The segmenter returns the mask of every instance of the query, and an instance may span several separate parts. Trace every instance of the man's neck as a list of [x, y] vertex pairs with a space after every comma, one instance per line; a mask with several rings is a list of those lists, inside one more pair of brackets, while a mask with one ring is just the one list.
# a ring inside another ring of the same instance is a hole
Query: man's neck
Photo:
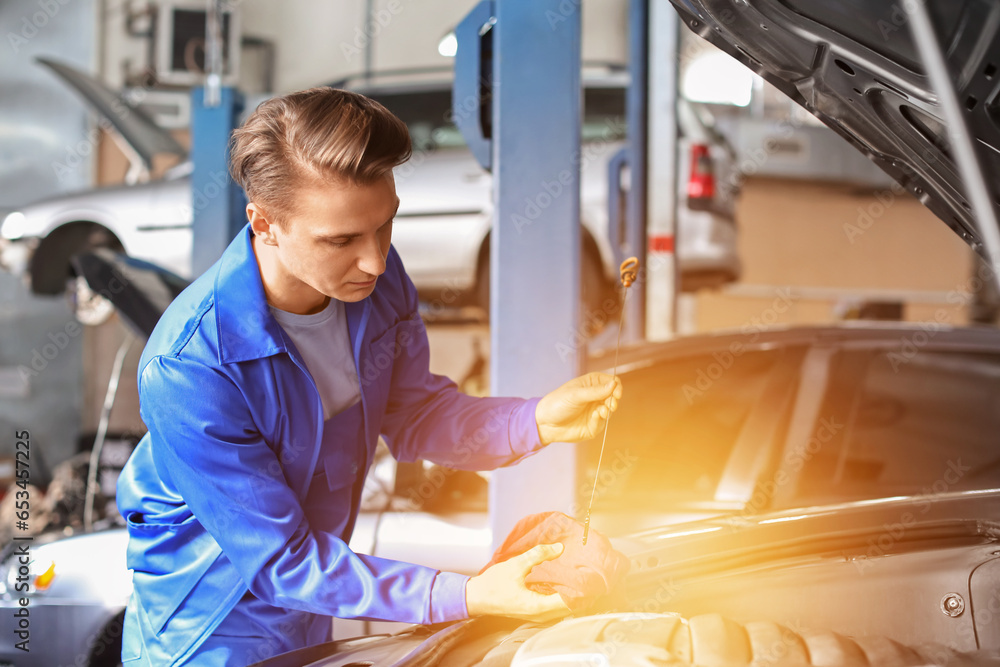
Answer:
[[266, 299], [269, 304], [277, 309], [296, 314], [306, 315], [321, 312], [330, 303], [330, 297], [322, 294], [297, 281], [286, 274], [278, 261], [273, 248], [265, 244], [255, 234], [252, 238], [252, 246], [261, 277]]

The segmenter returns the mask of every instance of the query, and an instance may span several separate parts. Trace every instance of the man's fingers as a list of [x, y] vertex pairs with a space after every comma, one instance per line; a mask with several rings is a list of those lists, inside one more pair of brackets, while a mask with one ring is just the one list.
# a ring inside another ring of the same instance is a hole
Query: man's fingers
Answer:
[[616, 379], [616, 376], [607, 373], [597, 372], [596, 371], [587, 374], [581, 378], [586, 381], [586, 384], [593, 386], [602, 386], [607, 385]]
[[612, 391], [615, 386], [611, 381], [603, 384], [579, 387], [574, 392], [576, 399], [582, 402], [602, 402], [613, 395]]
[[595, 381], [591, 383], [595, 386], [599, 386], [604, 388], [616, 398], [620, 398], [622, 393], [622, 383], [621, 378], [615, 375], [600, 373], [593, 373], [593, 375], [599, 376], [599, 379], [595, 378]]
[[608, 384], [613, 383], [613, 387], [612, 396], [616, 399], [620, 399], [622, 394], [622, 382], [619, 376], [609, 376]]
[[520, 556], [518, 565], [522, 571], [522, 576], [527, 576], [531, 569], [542, 562], [556, 558], [562, 553], [564, 548], [562, 543], [537, 545]]
[[588, 420], [587, 429], [588, 433], [592, 434], [591, 437], [595, 436], [599, 431], [602, 418], [599, 410], [593, 410]]
[[594, 402], [620, 399], [622, 394], [622, 384], [621, 379], [615, 376], [597, 373], [591, 373], [587, 378], [588, 382], [577, 387], [576, 394], [579, 400], [590, 401]]

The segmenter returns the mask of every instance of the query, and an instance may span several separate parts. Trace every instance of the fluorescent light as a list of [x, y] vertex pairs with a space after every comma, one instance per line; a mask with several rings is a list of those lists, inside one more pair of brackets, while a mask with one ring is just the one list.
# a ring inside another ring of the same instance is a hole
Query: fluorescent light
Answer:
[[682, 87], [683, 96], [691, 101], [707, 103], [728, 104], [744, 107], [750, 103], [754, 78], [754, 74], [739, 62], [723, 52], [710, 52], [696, 58], [686, 69], [683, 76]]
[[443, 36], [438, 45], [438, 50], [439, 54], [445, 57], [455, 57], [457, 50], [457, 40], [454, 32], [452, 31]]

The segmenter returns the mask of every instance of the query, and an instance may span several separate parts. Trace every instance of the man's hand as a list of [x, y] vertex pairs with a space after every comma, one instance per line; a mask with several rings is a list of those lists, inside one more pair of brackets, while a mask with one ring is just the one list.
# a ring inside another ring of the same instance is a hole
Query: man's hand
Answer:
[[611, 375], [594, 372], [575, 378], [543, 397], [537, 405], [535, 416], [541, 442], [546, 445], [555, 442], [576, 442], [593, 438], [603, 429], [605, 421], [612, 411], [616, 410], [622, 394], [621, 380]]
[[561, 543], [536, 546], [524, 553], [490, 567], [481, 574], [470, 579], [466, 588], [466, 604], [470, 616], [490, 615], [511, 617], [523, 620], [542, 623], [562, 617], [571, 612], [558, 593], [545, 595], [531, 591], [525, 586], [524, 579], [535, 565], [558, 557], [564, 549]]

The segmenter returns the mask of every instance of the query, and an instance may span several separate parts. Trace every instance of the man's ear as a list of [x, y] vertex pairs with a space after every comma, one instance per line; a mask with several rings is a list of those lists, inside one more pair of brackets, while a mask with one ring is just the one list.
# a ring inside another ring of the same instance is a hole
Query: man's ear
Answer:
[[278, 244], [272, 228], [274, 224], [273, 221], [265, 210], [256, 203], [251, 202], [246, 205], [246, 211], [247, 217], [255, 236], [259, 237], [264, 244], [273, 246]]

